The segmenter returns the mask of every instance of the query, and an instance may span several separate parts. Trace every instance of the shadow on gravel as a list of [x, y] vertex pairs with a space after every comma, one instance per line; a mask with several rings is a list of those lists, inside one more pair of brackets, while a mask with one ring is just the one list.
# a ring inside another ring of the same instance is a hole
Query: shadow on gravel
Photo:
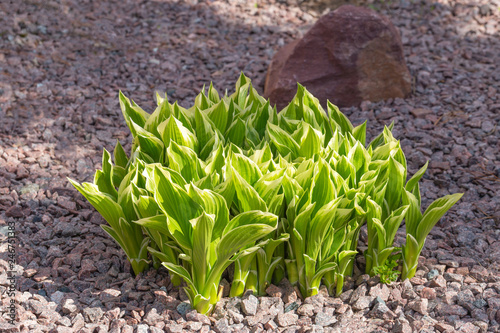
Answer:
[[[261, 35], [271, 35], [270, 31], [280, 31], [279, 25], [261, 26], [239, 22], [228, 17], [217, 16], [210, 4], [190, 5], [182, 2], [160, 1], [143, 2], [135, 1], [72, 1], [61, 3], [54, 1], [24, 1], [0, 4], [5, 21], [0, 31], [1, 39], [0, 43], [2, 71], [0, 89], [1, 113], [0, 134], [11, 136], [33, 134], [42, 130], [38, 123], [49, 124], [61, 117], [84, 130], [96, 122], [95, 117], [105, 117], [104, 124], [109, 126], [121, 120], [117, 95], [120, 89], [150, 112], [154, 107], [153, 95], [155, 90], [167, 92], [171, 98], [182, 101], [191, 100], [203, 85], [213, 80], [222, 89], [231, 88], [240, 71], [251, 73], [257, 83], [262, 80], [266, 69], [266, 60], [271, 57], [277, 45], [262, 41]], [[82, 139], [83, 131], [78, 129], [73, 141]], [[38, 141], [52, 141], [48, 138], [38, 137]]]

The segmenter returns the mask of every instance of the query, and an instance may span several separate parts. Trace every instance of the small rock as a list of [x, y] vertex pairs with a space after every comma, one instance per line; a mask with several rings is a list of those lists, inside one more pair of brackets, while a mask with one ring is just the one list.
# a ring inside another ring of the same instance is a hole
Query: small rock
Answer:
[[466, 323], [459, 328], [458, 332], [471, 333], [479, 333], [479, 327], [470, 322]]
[[220, 283], [220, 286], [221, 284], [223, 290], [222, 295], [222, 297], [228, 297], [230, 293], [230, 287], [231, 287], [229, 282], [224, 278], [223, 278]]
[[189, 330], [194, 331], [198, 331], [202, 328], [203, 324], [200, 322], [188, 321], [186, 324], [186, 326]]
[[451, 332], [454, 331], [454, 327], [448, 324], [442, 322], [438, 322], [434, 324], [434, 326], [438, 331], [442, 332], [447, 331]]
[[474, 304], [475, 299], [474, 295], [471, 290], [464, 290], [457, 293], [457, 303], [461, 306], [465, 308], [470, 311], [472, 311], [476, 308]]
[[271, 316], [275, 316], [281, 313], [284, 313], [284, 304], [281, 298], [277, 297], [260, 297], [259, 307], [258, 308], [258, 312], [260, 311]]
[[461, 316], [466, 316], [469, 312], [461, 306], [457, 305], [442, 303], [437, 306], [435, 310], [439, 315], [444, 316], [454, 316], [452, 315], [463, 317]]
[[93, 272], [97, 271], [97, 269], [94, 264], [92, 260], [87, 259], [83, 259], [81, 263], [81, 267], [79, 273], [78, 272], [78, 277], [80, 280], [85, 278], [90, 277]]
[[362, 284], [367, 282], [370, 278], [370, 275], [366, 274], [363, 274], [359, 276], [356, 281], [356, 285], [358, 285], [358, 286]]
[[408, 307], [413, 310], [420, 313], [420, 314], [425, 315], [427, 314], [428, 300], [425, 298], [421, 298], [416, 300], [415, 300], [408, 303]]
[[264, 312], [257, 312], [255, 316], [247, 316], [245, 319], [246, 322], [248, 326], [252, 327], [258, 325], [264, 318]]
[[318, 294], [310, 297], [307, 297], [304, 301], [305, 304], [312, 304], [317, 311], [320, 311], [321, 309], [324, 305], [325, 299], [322, 295]]
[[416, 277], [416, 276], [411, 279], [410, 280], [411, 284], [416, 286], [425, 284], [427, 281], [427, 279], [419, 277]]
[[348, 302], [352, 296], [353, 292], [352, 288], [341, 293], [339, 297], [342, 302]]
[[318, 312], [316, 315], [315, 320], [315, 324], [323, 327], [325, 326], [329, 326], [337, 322], [337, 321], [334, 317], [323, 312]]
[[59, 291], [55, 291], [50, 297], [51, 300], [55, 303], [59, 305], [61, 303], [65, 296], [65, 293]]
[[153, 326], [162, 321], [163, 319], [163, 317], [159, 314], [157, 309], [155, 308], [151, 308], [145, 315], [143, 319], [145, 323], [151, 326]]
[[473, 303], [473, 305], [477, 308], [483, 308], [487, 306], [487, 302], [482, 298], [480, 298], [476, 300]]
[[61, 325], [68, 327], [72, 326], [71, 325], [71, 321], [68, 317], [64, 316], [65, 317], [62, 317], [55, 323]]
[[57, 199], [57, 204], [61, 207], [68, 210], [76, 210], [76, 203], [71, 199], [67, 197], [63, 196], [59, 196]]
[[438, 270], [436, 269], [432, 269], [428, 272], [427, 276], [428, 280], [432, 280], [440, 274]]
[[247, 315], [252, 316], [256, 314], [259, 301], [256, 296], [250, 295], [249, 296], [241, 301], [241, 309], [243, 313]]
[[[203, 324], [207, 325], [211, 325], [210, 319], [205, 315], [199, 313], [195, 310], [193, 310], [186, 313], [186, 319], [190, 321], [200, 322]], [[228, 310], [228, 312], [231, 311], [233, 310]]]
[[279, 284], [279, 286], [283, 291], [282, 299], [285, 304], [288, 304], [292, 302], [296, 302], [298, 298], [297, 292], [295, 290], [293, 286], [289, 281], [287, 278], [283, 278]]
[[436, 298], [436, 293], [434, 289], [426, 287], [424, 287], [421, 291], [421, 297], [424, 298], [431, 300]]
[[77, 311], [78, 309], [73, 299], [71, 299], [67, 298], [69, 299], [65, 299], [63, 303], [62, 308], [63, 313], [67, 314], [71, 314]]
[[481, 333], [486, 333], [488, 329], [488, 326], [487, 321], [475, 321], [473, 324], [478, 327]]
[[150, 333], [162, 333], [166, 332], [164, 330], [154, 326], [150, 326], [149, 329], [150, 329]]
[[99, 297], [102, 302], [106, 302], [115, 301], [120, 297], [121, 293], [121, 291], [120, 290], [112, 289], [107, 289], [101, 292]]
[[231, 319], [232, 318], [235, 323], [237, 324], [241, 323], [244, 319], [244, 316], [241, 314], [237, 312], [230, 309], [226, 311], [229, 315]]
[[186, 312], [192, 309], [190, 303], [188, 302], [181, 302], [181, 303], [177, 305], [176, 309], [179, 314], [183, 316], [184, 314], [185, 316]]
[[138, 324], [136, 328], [136, 333], [149, 333], [150, 331], [148, 325], [142, 324]]
[[217, 320], [214, 326], [214, 330], [219, 333], [231, 333], [232, 330], [229, 327], [228, 320], [225, 318], [224, 318]]
[[272, 330], [273, 332], [277, 330], [278, 326], [274, 320], [269, 320], [264, 326], [265, 329], [268, 330]]
[[24, 213], [21, 206], [16, 206], [18, 205], [8, 208], [5, 212], [5, 216], [10, 217], [16, 218], [20, 218], [24, 216]]
[[293, 302], [291, 303], [285, 307], [284, 312], [285, 313], [297, 310], [299, 308], [299, 304], [297, 302]]
[[340, 314], [344, 314], [350, 312], [352, 313], [352, 310], [350, 305], [346, 304], [342, 304], [336, 311], [336, 313]]
[[370, 315], [375, 318], [381, 318], [385, 320], [391, 320], [395, 318], [396, 318], [396, 316], [393, 311], [390, 310], [385, 303], [386, 302], [379, 302], [381, 303], [376, 303], [372, 310], [370, 311]]
[[445, 272], [443, 276], [446, 281], [451, 282], [457, 282], [462, 283], [463, 280], [463, 276], [459, 274], [457, 274]]
[[[439, 263], [445, 265], [449, 267], [455, 268], [459, 267], [459, 266], [458, 262], [452, 259], [441, 259], [440, 258]], [[448, 168], [449, 170], [449, 166], [448, 164]]]
[[297, 314], [301, 315], [302, 316], [306, 316], [310, 317], [314, 315], [314, 306], [311, 304], [302, 304], [297, 310]]
[[379, 284], [370, 288], [369, 295], [370, 296], [375, 297], [379, 297], [384, 301], [388, 301], [390, 294], [390, 289], [384, 284]]
[[104, 314], [104, 313], [101, 308], [95, 307], [91, 307], [89, 308], [84, 308], [83, 310], [83, 314], [86, 320], [87, 321], [93, 323], [97, 323], [99, 320]]
[[445, 288], [446, 286], [446, 281], [442, 275], [438, 275], [436, 278], [430, 281], [429, 286], [434, 288], [435, 287]]
[[168, 333], [178, 333], [183, 332], [183, 326], [174, 322], [170, 323], [165, 326]]
[[274, 297], [279, 297], [281, 298], [283, 294], [283, 290], [279, 287], [276, 286], [272, 284], [266, 289], [266, 292], [269, 296]]
[[352, 294], [352, 295], [349, 302], [351, 305], [358, 301], [359, 298], [365, 296], [367, 292], [367, 288], [366, 285], [363, 284], [356, 288]]
[[10, 324], [11, 323], [5, 322], [0, 322], [0, 331], [6, 333], [16, 333], [20, 331], [19, 328], [19, 326]]
[[358, 299], [352, 306], [353, 310], [357, 311], [361, 311], [366, 309], [369, 308], [370, 305], [373, 299], [373, 297], [369, 296], [362, 296], [358, 298]]
[[481, 126], [481, 130], [487, 133], [488, 133], [492, 132], [495, 128], [495, 126], [491, 121], [487, 120], [488, 121], [483, 121]]
[[407, 321], [399, 320], [399, 319], [395, 321], [392, 331], [392, 333], [411, 333], [413, 332], [412, 328], [408, 322]]
[[284, 313], [282, 314], [278, 314], [277, 319], [277, 324], [282, 327], [284, 327], [291, 326], [296, 324], [298, 320], [298, 315], [291, 313]]
[[424, 119], [426, 116], [434, 113], [432, 110], [420, 108], [417, 108], [410, 110], [410, 112], [415, 118], [419, 118]]

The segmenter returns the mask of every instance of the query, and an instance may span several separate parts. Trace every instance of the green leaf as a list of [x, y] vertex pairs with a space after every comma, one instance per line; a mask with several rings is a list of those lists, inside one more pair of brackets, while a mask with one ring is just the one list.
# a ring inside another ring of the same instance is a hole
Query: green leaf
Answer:
[[327, 102], [328, 113], [329, 115], [330, 121], [332, 125], [332, 128], [339, 130], [344, 136], [348, 133], [352, 133], [353, 131], [353, 126], [347, 117], [341, 112], [340, 112], [339, 108], [328, 101]]
[[[227, 128], [228, 124], [230, 124], [232, 118], [230, 112], [223, 99], [221, 101], [205, 111], [203, 111], [207, 113], [208, 117], [213, 123], [216, 127], [221, 133], [225, 133]], [[234, 106], [233, 109], [234, 111]]]
[[153, 134], [147, 131], [140, 127], [132, 121], [130, 122], [135, 129], [136, 133], [136, 137], [139, 143], [142, 152], [146, 153], [148, 155], [156, 162], [163, 162], [163, 157], [164, 147], [163, 142], [159, 139]]
[[277, 228], [278, 218], [276, 215], [260, 211], [248, 211], [240, 214], [231, 220], [224, 230], [220, 243], [217, 246], [217, 253], [218, 261], [225, 262], [239, 250], [265, 236]]
[[337, 268], [337, 264], [332, 262], [323, 265], [317, 269], [315, 273], [310, 282], [310, 289], [312, 289], [315, 291], [308, 291], [313, 295], [318, 293], [321, 280], [323, 277], [327, 272], [335, 270]]
[[384, 221], [384, 227], [387, 233], [386, 236], [386, 242], [387, 246], [392, 246], [395, 236], [402, 222], [405, 217], [409, 207], [407, 206], [403, 206], [392, 212], [390, 216]]
[[200, 148], [203, 149], [205, 146], [215, 134], [213, 127], [215, 127], [209, 118], [205, 113], [200, 111], [197, 107], [195, 111], [196, 132], [197, 140], [198, 138]]
[[233, 167], [238, 173], [246, 182], [252, 186], [260, 179], [263, 177], [262, 173], [257, 165], [249, 158], [241, 154], [231, 152], [229, 155], [229, 158]]
[[158, 127], [158, 131], [162, 137], [163, 143], [167, 148], [169, 146], [171, 141], [173, 141], [180, 145], [185, 146], [190, 148], [197, 153], [198, 149], [198, 142], [196, 137], [189, 129], [185, 127], [181, 121], [177, 120], [174, 116], [170, 116], [168, 119], [161, 123]]
[[190, 221], [193, 227], [193, 252], [192, 256], [193, 262], [193, 276], [195, 285], [200, 286], [204, 286], [208, 271], [211, 267], [210, 252], [210, 245], [212, 238], [212, 232], [214, 225], [214, 215], [208, 215], [203, 212], [199, 217]]
[[324, 139], [324, 137], [322, 133], [316, 130], [312, 127], [306, 123], [303, 123], [304, 129], [303, 135], [300, 139], [299, 156], [307, 158], [311, 158], [315, 155], [320, 153]]
[[393, 210], [400, 206], [402, 192], [404, 188], [404, 184], [406, 177], [406, 170], [403, 165], [394, 159], [395, 158], [390, 157], [389, 162], [389, 176], [388, 185], [385, 197], [389, 206], [391, 210]]
[[94, 179], [94, 183], [98, 186], [99, 190], [110, 195], [111, 196], [116, 199], [118, 194], [118, 193], [114, 186], [113, 181], [113, 167], [110, 154], [106, 149], [103, 149], [102, 166], [102, 171], [97, 169]]
[[201, 215], [203, 210], [201, 206], [192, 199], [188, 194], [185, 189], [174, 183], [172, 181], [169, 174], [166, 173], [160, 168], [156, 166], [154, 174], [158, 181], [156, 182], [157, 187], [154, 194], [155, 199], [161, 210], [176, 221], [180, 226], [183, 232], [183, 234], [190, 237], [190, 227], [188, 221]]
[[214, 89], [213, 85], [211, 81], [208, 91], [208, 96], [209, 100], [213, 102], [214, 103], [218, 103], [220, 100], [219, 94], [215, 88]]
[[171, 141], [170, 145], [167, 149], [167, 154], [169, 158], [170, 163], [169, 167], [181, 174], [183, 179], [188, 182], [197, 181], [206, 176], [204, 169], [205, 167], [202, 163], [198, 158], [196, 154], [191, 148], [183, 146], [178, 145], [175, 141]]
[[437, 199], [430, 205], [424, 213], [416, 232], [415, 238], [419, 244], [423, 244], [427, 236], [431, 230], [443, 215], [463, 196], [463, 193], [456, 193], [456, 194], [444, 196], [444, 197]]
[[165, 215], [161, 214], [160, 215], [152, 216], [140, 219], [133, 222], [143, 227], [158, 231], [164, 233], [162, 234], [170, 235], [170, 232], [168, 228], [167, 222], [167, 218]]
[[362, 124], [361, 124], [354, 128], [353, 129], [352, 133], [355, 139], [360, 142], [363, 147], [365, 146], [366, 142], [366, 129], [367, 121], [366, 121]]
[[126, 175], [126, 171], [124, 168], [114, 165], [112, 171], [112, 183], [114, 188], [119, 187], [122, 181]]
[[166, 98], [160, 102], [155, 110], [149, 117], [144, 125], [144, 130], [145, 130], [155, 135], [157, 138], [161, 138], [160, 132], [159, 134], [158, 129], [159, 124], [164, 121], [172, 115], [171, 107]]
[[409, 179], [405, 187], [406, 191], [411, 192], [413, 191], [415, 187], [418, 183], [422, 177], [425, 173], [427, 169], [428, 165], [429, 162], [427, 161], [423, 167], [412, 176], [410, 180]]
[[225, 138], [226, 137], [229, 143], [230, 142], [231, 142], [237, 146], [241, 147], [243, 145], [245, 137], [246, 127], [244, 122], [241, 118], [237, 117], [229, 127], [226, 132]]
[[136, 213], [139, 218], [144, 218], [154, 216], [158, 214], [159, 209], [158, 205], [154, 199], [153, 197], [147, 196], [139, 196], [135, 202], [134, 203], [134, 208]]
[[197, 290], [195, 285], [189, 273], [184, 267], [168, 262], [163, 262], [162, 265], [167, 269], [173, 273], [183, 278], [189, 287], [193, 290]]
[[188, 189], [188, 192], [192, 199], [198, 203], [199, 205], [203, 207], [205, 213], [210, 214], [215, 216], [214, 224], [212, 234], [212, 241], [213, 241], [221, 237], [222, 232], [229, 222], [229, 211], [227, 206], [226, 201], [222, 195], [206, 189], [202, 190], [191, 184]]
[[267, 125], [267, 131], [269, 135], [271, 140], [278, 150], [283, 157], [289, 154], [292, 154], [292, 158], [299, 156], [299, 150], [300, 148], [296, 141], [287, 133], [279, 127], [273, 124], [269, 123]]
[[307, 237], [307, 249], [306, 253], [313, 259], [316, 260], [318, 256], [320, 250], [324, 239], [329, 229], [332, 225], [335, 217], [337, 208], [340, 202], [340, 197], [331, 201], [319, 209], [310, 223], [309, 230]]
[[402, 198], [403, 204], [409, 206], [408, 210], [405, 217], [405, 225], [407, 234], [416, 235], [417, 228], [423, 216], [420, 210], [420, 205], [416, 197], [411, 193], [404, 189]]
[[149, 116], [149, 114], [133, 103], [131, 104], [129, 99], [123, 95], [123, 94], [120, 90], [119, 94], [119, 98], [121, 110], [124, 117], [133, 135], [135, 136], [135, 130], [130, 121], [132, 121], [141, 127], [144, 127], [145, 123]]
[[240, 212], [255, 210], [267, 211], [267, 207], [265, 203], [254, 188], [246, 182], [240, 174], [233, 168], [231, 168], [237, 197], [239, 202], [239, 207]]
[[418, 264], [418, 258], [420, 254], [422, 247], [412, 235], [408, 234], [406, 236], [406, 243], [402, 247], [403, 269], [401, 278], [403, 280], [407, 278], [411, 279], [414, 275]]
[[81, 185], [75, 181], [68, 178], [71, 183], [94, 207], [103, 217], [110, 225], [114, 230], [119, 230], [119, 218], [124, 216], [122, 208], [119, 204], [115, 202], [113, 198], [109, 195], [100, 191], [96, 185], [88, 183], [84, 183]]
[[327, 203], [331, 202], [335, 197], [335, 191], [333, 183], [330, 177], [330, 171], [329, 173], [330, 166], [322, 159], [320, 159], [316, 167], [317, 169], [316, 174], [314, 178], [314, 186], [312, 187], [311, 202], [316, 203], [317, 204], [313, 212], [313, 216]]
[[122, 207], [126, 220], [129, 221], [135, 220], [137, 219], [137, 215], [136, 215], [133, 203], [134, 199], [133, 196], [134, 194], [138, 197], [139, 193], [133, 193], [135, 192], [132, 183], [124, 189], [120, 194], [118, 198], [118, 204]]
[[114, 151], [113, 150], [114, 157], [114, 161], [116, 166], [119, 166], [125, 169], [127, 166], [128, 162], [128, 158], [122, 146], [118, 140], [117, 140]]

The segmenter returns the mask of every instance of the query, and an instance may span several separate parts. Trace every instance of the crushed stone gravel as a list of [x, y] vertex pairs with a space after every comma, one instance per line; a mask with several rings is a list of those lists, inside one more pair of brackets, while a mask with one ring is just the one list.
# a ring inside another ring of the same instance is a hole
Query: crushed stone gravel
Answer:
[[[375, 103], [366, 101], [358, 108], [342, 109], [356, 125], [367, 119], [370, 138], [393, 120], [395, 136], [401, 140], [411, 175], [430, 159], [430, 167], [420, 183], [424, 207], [438, 197], [464, 191], [464, 198], [437, 224], [426, 242], [415, 278], [386, 286], [363, 276], [363, 257], [358, 257], [353, 278], [346, 279], [345, 291], [340, 298], [332, 298], [324, 293], [304, 300], [286, 283], [268, 288], [270, 295], [246, 302], [224, 297], [210, 317], [192, 313], [184, 293], [173, 287], [164, 268], [133, 277], [125, 255], [100, 227], [104, 221], [70, 185], [65, 177], [89, 182], [96, 168], [100, 168], [102, 148], [112, 150], [118, 138], [130, 150], [131, 138], [120, 113], [117, 92], [121, 90], [149, 112], [153, 109], [153, 91], [166, 91], [170, 98], [187, 107], [203, 85], [213, 81], [218, 91], [231, 90], [241, 70], [250, 77], [261, 93], [267, 68], [273, 54], [282, 46], [300, 36], [314, 23], [317, 13], [309, 7], [319, 1], [136, 1], [1, 1], [2, 23], [0, 30], [0, 248], [0, 300], [4, 308], [10, 300], [4, 291], [8, 288], [7, 225], [12, 222], [16, 224], [17, 262], [16, 325], [9, 324], [6, 312], [0, 316], [1, 332], [322, 332], [500, 332], [500, 78], [499, 0], [438, 0], [356, 1], [388, 16], [401, 33], [407, 64], [414, 80], [412, 97]], [[404, 242], [404, 229], [396, 235], [396, 245]], [[360, 250], [366, 243], [366, 233], [361, 232]]]

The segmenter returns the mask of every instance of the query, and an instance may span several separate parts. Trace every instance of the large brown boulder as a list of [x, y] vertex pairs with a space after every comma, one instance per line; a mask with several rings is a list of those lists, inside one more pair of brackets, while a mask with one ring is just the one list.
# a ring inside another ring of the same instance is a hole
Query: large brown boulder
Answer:
[[324, 106], [327, 100], [340, 107], [357, 106], [364, 100], [374, 101], [407, 96], [411, 90], [411, 76], [404, 61], [401, 40], [398, 32], [389, 19], [370, 9], [346, 5], [321, 17], [313, 27], [300, 39], [286, 45], [275, 54], [269, 67], [266, 79], [264, 95], [277, 105], [278, 109], [285, 107], [291, 100], [296, 92], [298, 82], [305, 86]]

